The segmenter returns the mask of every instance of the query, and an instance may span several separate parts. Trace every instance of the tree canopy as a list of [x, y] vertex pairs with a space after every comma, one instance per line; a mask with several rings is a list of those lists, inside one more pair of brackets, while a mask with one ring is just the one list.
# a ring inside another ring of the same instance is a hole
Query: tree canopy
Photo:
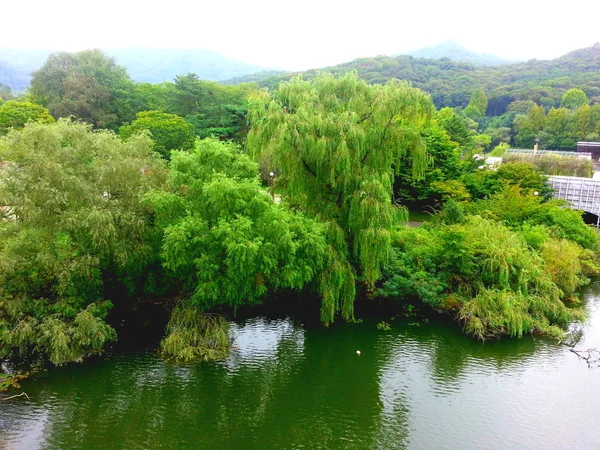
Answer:
[[266, 153], [274, 169], [279, 175], [274, 183], [288, 201], [309, 215], [329, 223], [336, 237], [334, 241], [340, 250], [347, 253], [362, 280], [370, 287], [379, 279], [381, 267], [387, 257], [390, 244], [389, 229], [399, 211], [392, 198], [393, 175], [398, 169], [403, 155], [410, 155], [409, 161], [415, 175], [422, 175], [427, 163], [426, 150], [420, 131], [430, 118], [433, 108], [430, 98], [422, 92], [398, 81], [391, 81], [384, 85], [370, 86], [353, 72], [338, 78], [324, 73], [309, 82], [298, 78], [282, 84], [271, 95], [264, 93], [251, 99], [249, 112], [252, 129], [248, 138], [248, 148], [253, 154]]
[[114, 59], [107, 56], [99, 50], [88, 50], [76, 53], [63, 52], [50, 55], [44, 65], [33, 74], [30, 91], [33, 101], [47, 107], [55, 118], [72, 116], [100, 128], [116, 129], [121, 123], [132, 121], [134, 113], [131, 103], [134, 85], [123, 67], [117, 65]]
[[149, 131], [154, 142], [154, 147], [157, 152], [161, 154], [164, 158], [169, 159], [171, 151], [176, 149], [185, 150], [189, 150], [193, 148], [196, 137], [193, 126], [177, 115], [165, 113], [160, 111], [145, 111], [137, 113], [135, 120], [130, 125], [121, 127], [120, 133], [123, 138], [127, 138], [137, 133], [144, 131]]
[[10, 355], [44, 356], [56, 364], [80, 360], [84, 357], [102, 351], [107, 343], [116, 337], [115, 330], [104, 321], [108, 312], [116, 302], [126, 302], [130, 297], [153, 289], [149, 279], [155, 279], [159, 274], [150, 275], [147, 269], [157, 258], [158, 249], [153, 232], [144, 219], [145, 210], [140, 201], [144, 193], [161, 185], [164, 179], [163, 161], [152, 151], [152, 143], [147, 136], [136, 136], [125, 142], [109, 131], [92, 132], [88, 126], [60, 119], [56, 124], [46, 125], [29, 122], [22, 131], [13, 131], [0, 139], [0, 160], [10, 162], [4, 167], [0, 187], [0, 205], [5, 205], [0, 222], [0, 357]]
[[10, 100], [0, 105], [0, 135], [6, 134], [11, 128], [20, 129], [27, 123], [31, 121], [41, 123], [53, 123], [54, 119], [46, 108], [31, 102]]

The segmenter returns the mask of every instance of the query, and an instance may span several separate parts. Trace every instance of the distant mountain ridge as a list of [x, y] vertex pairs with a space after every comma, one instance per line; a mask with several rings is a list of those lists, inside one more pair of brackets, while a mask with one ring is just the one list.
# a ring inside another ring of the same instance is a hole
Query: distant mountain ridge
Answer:
[[265, 70], [264, 67], [241, 62], [209, 50], [167, 49], [136, 48], [122, 49], [105, 50], [108, 55], [115, 57], [117, 63], [125, 67], [133, 80], [140, 82], [158, 83], [166, 81], [171, 81], [178, 75], [184, 75], [191, 72], [196, 73], [201, 80], [220, 81], [247, 75]]
[[9, 64], [0, 61], [0, 84], [8, 86], [11, 90], [15, 92], [19, 92], [25, 90], [29, 85], [31, 77], [30, 78], [29, 72], [18, 69]]
[[[104, 49], [105, 53], [115, 58], [117, 63], [125, 67], [133, 80], [140, 82], [158, 83], [166, 81], [171, 81], [178, 75], [182, 75], [192, 72], [196, 73], [202, 80], [219, 81], [241, 77], [266, 70], [264, 67], [241, 62], [209, 50], [178, 49], [130, 48], [128, 49]], [[8, 85], [14, 92], [20, 92], [28, 88], [31, 78], [31, 73], [41, 67], [49, 55], [57, 51], [0, 48], [0, 84]]]
[[382, 84], [393, 78], [409, 81], [414, 86], [430, 94], [437, 107], [465, 107], [469, 102], [470, 97], [477, 88], [484, 88], [489, 101], [487, 115], [499, 115], [505, 112], [509, 104], [515, 101], [531, 101], [548, 108], [559, 105], [563, 93], [570, 88], [578, 88], [584, 90], [591, 103], [600, 103], [600, 42], [589, 47], [573, 51], [554, 60], [537, 60], [492, 66], [476, 65], [471, 63], [450, 61], [448, 58], [436, 59], [419, 58], [407, 55], [364, 58], [318, 70], [291, 73], [254, 80], [261, 87], [272, 88], [296, 75], [301, 75], [306, 79], [312, 78], [319, 72], [326, 71], [338, 76], [350, 71], [356, 71], [361, 78], [372, 84]]
[[492, 65], [507, 64], [516, 62], [517, 60], [505, 59], [493, 54], [472, 51], [453, 40], [447, 40], [431, 46], [427, 46], [419, 49], [401, 54], [422, 58], [433, 59], [438, 59], [447, 58], [453, 61], [470, 63], [476, 65]]

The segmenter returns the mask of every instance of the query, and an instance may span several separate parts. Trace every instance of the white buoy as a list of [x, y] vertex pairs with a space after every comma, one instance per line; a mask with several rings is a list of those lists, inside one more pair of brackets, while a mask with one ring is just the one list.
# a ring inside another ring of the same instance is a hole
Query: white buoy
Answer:
[[357, 355], [361, 356], [359, 355], [361, 354], [360, 350], [358, 350], [356, 351]]

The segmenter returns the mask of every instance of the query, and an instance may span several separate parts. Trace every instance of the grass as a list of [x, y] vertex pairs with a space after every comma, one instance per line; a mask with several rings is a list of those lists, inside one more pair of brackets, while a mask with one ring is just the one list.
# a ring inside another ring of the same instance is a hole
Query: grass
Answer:
[[420, 211], [409, 210], [409, 221], [420, 222], [426, 222], [431, 220], [433, 216], [429, 213], [428, 212]]

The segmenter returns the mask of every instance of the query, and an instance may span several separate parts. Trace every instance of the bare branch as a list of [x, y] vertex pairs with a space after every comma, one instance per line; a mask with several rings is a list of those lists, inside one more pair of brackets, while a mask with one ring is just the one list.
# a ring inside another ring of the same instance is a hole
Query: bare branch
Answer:
[[31, 400], [31, 398], [24, 392], [20, 393], [22, 394], [15, 395], [8, 397], [0, 399], [3, 401], [6, 401], [11, 399], [24, 396], [29, 400]]
[[591, 349], [582, 350], [568, 349], [577, 355], [580, 360], [585, 360], [589, 368], [600, 367], [600, 350], [593, 348], [589, 348]]

